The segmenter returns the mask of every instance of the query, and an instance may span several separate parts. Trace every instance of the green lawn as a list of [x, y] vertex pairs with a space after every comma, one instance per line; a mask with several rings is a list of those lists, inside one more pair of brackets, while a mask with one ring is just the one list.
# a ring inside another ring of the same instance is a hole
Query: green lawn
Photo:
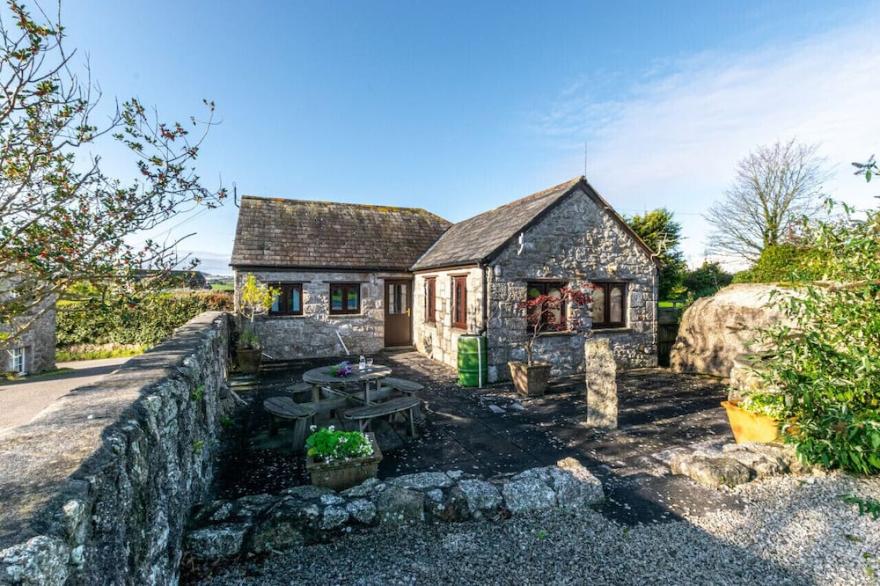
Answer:
[[81, 345], [69, 347], [58, 347], [56, 350], [56, 362], [64, 362], [134, 356], [141, 354], [147, 350], [146, 346], [137, 344], [125, 345], [119, 345], [109, 344], [107, 345]]
[[658, 307], [666, 308], [684, 307], [684, 303], [679, 301], [674, 301], [667, 300], [658, 302]]
[[228, 282], [216, 282], [211, 284], [211, 290], [219, 292], [234, 292], [234, 285], [232, 281]]

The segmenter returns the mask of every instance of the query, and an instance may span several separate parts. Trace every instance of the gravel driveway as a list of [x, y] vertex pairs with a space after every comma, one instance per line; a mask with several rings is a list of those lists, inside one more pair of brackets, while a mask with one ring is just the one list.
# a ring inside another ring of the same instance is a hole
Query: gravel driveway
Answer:
[[376, 530], [350, 535], [332, 544], [299, 548], [255, 561], [230, 566], [200, 583], [210, 584], [686, 584], [880, 584], [880, 521], [860, 515], [838, 497], [849, 492], [880, 500], [880, 479], [860, 480], [837, 474], [824, 477], [778, 477], [750, 483], [732, 490], [744, 503], [743, 509], [709, 513], [668, 522], [625, 526], [592, 511], [558, 512], [495, 523], [470, 523], [407, 528], [399, 531]]

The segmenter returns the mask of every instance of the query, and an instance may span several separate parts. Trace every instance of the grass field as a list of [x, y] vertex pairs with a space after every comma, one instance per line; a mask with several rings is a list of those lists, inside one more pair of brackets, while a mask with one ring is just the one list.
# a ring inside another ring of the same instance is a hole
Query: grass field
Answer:
[[138, 344], [104, 344], [98, 345], [83, 344], [64, 347], [58, 347], [56, 350], [56, 362], [62, 362], [134, 356], [141, 354], [148, 349], [146, 346]]
[[219, 292], [234, 292], [234, 285], [232, 281], [228, 281], [211, 283], [211, 290]]

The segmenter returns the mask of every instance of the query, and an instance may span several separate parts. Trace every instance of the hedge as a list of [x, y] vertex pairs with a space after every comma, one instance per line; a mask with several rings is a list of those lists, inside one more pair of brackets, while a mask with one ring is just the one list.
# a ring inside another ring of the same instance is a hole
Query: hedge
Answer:
[[230, 311], [234, 308], [232, 294], [206, 291], [152, 292], [135, 303], [91, 299], [80, 302], [59, 304], [57, 315], [57, 342], [60, 347], [82, 344], [137, 344], [150, 347], [167, 338], [174, 330], [202, 312], [212, 310]]
[[755, 265], [747, 270], [735, 274], [733, 283], [749, 283], [810, 282], [822, 278], [822, 259], [813, 248], [791, 244], [770, 245], [764, 249]]

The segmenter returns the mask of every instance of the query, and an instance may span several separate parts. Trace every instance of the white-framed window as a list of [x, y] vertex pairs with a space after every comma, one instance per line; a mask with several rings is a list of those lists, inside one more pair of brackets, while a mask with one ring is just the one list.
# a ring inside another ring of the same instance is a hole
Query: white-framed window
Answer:
[[9, 371], [20, 374], [25, 374], [25, 370], [26, 362], [25, 357], [26, 353], [24, 347], [16, 347], [8, 350], [9, 358]]

